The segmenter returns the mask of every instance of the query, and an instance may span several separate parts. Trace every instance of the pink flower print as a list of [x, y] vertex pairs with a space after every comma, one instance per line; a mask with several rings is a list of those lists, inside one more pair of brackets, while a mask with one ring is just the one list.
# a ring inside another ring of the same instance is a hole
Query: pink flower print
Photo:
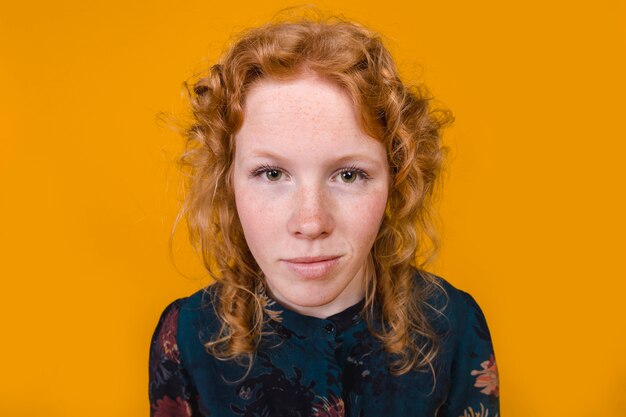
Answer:
[[482, 370], [471, 370], [471, 376], [477, 376], [474, 386], [478, 388], [482, 388], [480, 392], [485, 394], [499, 396], [499, 382], [497, 366], [493, 353], [488, 360], [481, 363]]
[[157, 345], [161, 347], [161, 351], [165, 358], [178, 362], [179, 360], [179, 352], [177, 344], [176, 334], [177, 330], [178, 310], [174, 310], [166, 317], [157, 340]]
[[344, 413], [345, 411], [343, 399], [335, 396], [331, 394], [330, 398], [321, 397], [321, 403], [313, 407], [313, 417], [344, 417]]
[[183, 400], [181, 397], [177, 397], [175, 400], [167, 396], [162, 399], [156, 400], [156, 404], [152, 405], [152, 407], [154, 410], [154, 417], [191, 417], [192, 413], [191, 408], [188, 402]]

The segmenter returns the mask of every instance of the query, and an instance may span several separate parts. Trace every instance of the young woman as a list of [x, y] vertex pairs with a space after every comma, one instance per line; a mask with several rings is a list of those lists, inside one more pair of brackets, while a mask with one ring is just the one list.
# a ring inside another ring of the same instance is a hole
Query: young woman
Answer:
[[423, 269], [438, 247], [431, 219], [431, 202], [443, 160], [441, 131], [452, 119], [447, 111], [436, 110], [420, 88], [407, 86], [399, 78], [391, 56], [375, 33], [357, 24], [340, 20], [276, 22], [246, 31], [194, 87], [191, 96], [194, 121], [187, 131], [187, 148], [180, 159], [188, 174], [188, 194], [182, 212], [214, 283], [188, 297], [174, 301], [164, 311], [153, 336], [150, 353], [150, 399], [152, 416], [448, 416], [496, 417], [499, 413], [498, 375], [490, 336], [483, 314], [473, 298]]

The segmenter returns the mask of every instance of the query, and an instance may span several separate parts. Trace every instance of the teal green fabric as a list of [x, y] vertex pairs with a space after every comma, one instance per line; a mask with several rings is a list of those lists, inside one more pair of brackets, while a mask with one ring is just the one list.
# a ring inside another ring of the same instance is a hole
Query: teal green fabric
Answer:
[[[203, 343], [211, 339], [219, 327], [214, 310], [217, 283], [186, 298], [176, 300], [166, 307], [152, 337], [149, 362], [149, 389], [151, 416], [218, 416], [309, 417], [332, 416], [367, 417], [396, 416], [497, 417], [499, 413], [499, 394], [498, 373], [490, 334], [482, 310], [471, 296], [438, 277], [445, 292], [432, 297], [428, 302], [438, 309], [444, 309], [444, 315], [430, 314], [431, 323], [441, 339], [442, 347], [434, 365], [436, 379], [430, 370], [412, 371], [396, 377], [388, 371], [389, 356], [382, 345], [370, 332], [362, 313], [363, 301], [333, 316], [323, 319], [303, 315], [287, 309], [270, 299], [268, 308], [278, 313], [279, 322], [270, 320], [250, 372], [246, 376], [246, 368], [231, 361], [219, 361], [206, 352]], [[422, 277], [416, 273], [416, 281]]]

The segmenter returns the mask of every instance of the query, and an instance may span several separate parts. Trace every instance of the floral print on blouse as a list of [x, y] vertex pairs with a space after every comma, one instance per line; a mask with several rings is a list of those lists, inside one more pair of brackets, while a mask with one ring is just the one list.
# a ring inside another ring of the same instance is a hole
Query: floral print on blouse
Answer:
[[499, 417], [499, 394], [498, 371], [488, 327], [481, 309], [470, 295], [439, 279], [447, 294], [434, 297], [431, 303], [440, 309], [446, 304], [443, 316], [433, 317], [431, 323], [441, 338], [442, 347], [435, 362], [436, 382], [433, 390], [433, 376], [431, 371], [412, 371], [396, 377], [388, 371], [388, 355], [379, 341], [372, 336], [362, 315], [363, 301], [325, 319], [302, 315], [285, 308], [268, 298], [266, 307], [275, 318], [267, 323], [271, 333], [263, 338], [250, 372], [246, 376], [246, 368], [231, 361], [219, 361], [206, 352], [203, 346], [220, 327], [212, 305], [217, 283], [188, 297], [176, 300], [166, 307], [156, 327], [150, 347], [149, 368], [150, 416], [155, 417], [197, 417], [204, 416], [235, 417], [378, 417], [382, 416], [447, 417]]

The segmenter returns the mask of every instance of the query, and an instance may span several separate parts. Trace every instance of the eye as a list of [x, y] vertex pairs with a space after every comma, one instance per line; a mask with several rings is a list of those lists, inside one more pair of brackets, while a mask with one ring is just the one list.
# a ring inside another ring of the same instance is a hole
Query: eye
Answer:
[[338, 175], [343, 183], [353, 183], [359, 179], [369, 179], [370, 177], [362, 170], [355, 167], [343, 168]]
[[276, 181], [280, 180], [283, 174], [282, 171], [275, 169], [266, 169], [265, 174], [266, 178], [270, 181]]
[[342, 171], [340, 174], [343, 181], [343, 182], [350, 183], [354, 182], [357, 178], [358, 174], [354, 171]]
[[284, 172], [281, 168], [274, 166], [266, 165], [262, 165], [250, 171], [250, 177], [259, 177], [263, 176], [266, 179], [271, 182], [277, 182], [283, 178]]

